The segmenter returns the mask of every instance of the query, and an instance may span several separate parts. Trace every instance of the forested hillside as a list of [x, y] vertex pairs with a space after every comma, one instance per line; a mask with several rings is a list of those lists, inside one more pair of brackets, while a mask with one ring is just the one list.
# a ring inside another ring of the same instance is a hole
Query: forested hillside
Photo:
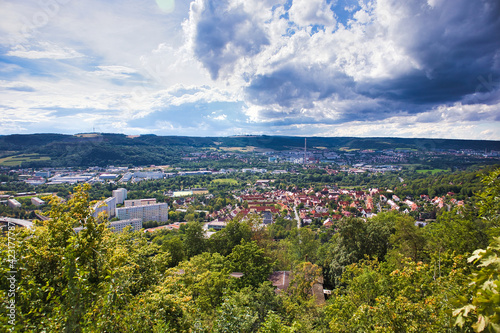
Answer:
[[[16, 135], [0, 136], [0, 159], [11, 158], [19, 163], [11, 164], [26, 167], [76, 167], [118, 165], [150, 165], [175, 164], [190, 153], [222, 148], [226, 149], [250, 147], [254, 149], [269, 149], [279, 151], [304, 148], [304, 137], [254, 136], [224, 137], [185, 137], [148, 135], [134, 136], [129, 136], [121, 134], [87, 134], [73, 135], [51, 134], [31, 134], [29, 135]], [[381, 150], [386, 149], [409, 149], [426, 152], [448, 149], [470, 149], [482, 151], [500, 150], [500, 143], [495, 141], [454, 140], [436, 139], [374, 138], [359, 138], [337, 137], [330, 138], [312, 137], [307, 139], [307, 144], [310, 148], [358, 150], [367, 149]]]

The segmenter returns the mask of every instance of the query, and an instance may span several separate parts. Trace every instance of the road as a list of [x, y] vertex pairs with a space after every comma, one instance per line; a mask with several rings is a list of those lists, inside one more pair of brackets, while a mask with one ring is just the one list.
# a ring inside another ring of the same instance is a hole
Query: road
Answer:
[[294, 208], [295, 217], [297, 221], [297, 228], [300, 228], [301, 226], [300, 219], [297, 211], [297, 207], [295, 205]]

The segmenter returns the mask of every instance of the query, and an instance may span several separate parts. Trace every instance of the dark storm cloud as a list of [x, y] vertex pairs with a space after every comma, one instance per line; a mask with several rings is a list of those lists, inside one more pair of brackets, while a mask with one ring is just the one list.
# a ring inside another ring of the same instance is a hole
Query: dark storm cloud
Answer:
[[263, 46], [269, 44], [268, 38], [261, 28], [254, 22], [251, 15], [243, 10], [242, 6], [229, 7], [229, 1], [206, 0], [199, 19], [196, 26], [195, 47], [194, 52], [197, 57], [210, 72], [212, 79], [218, 79], [220, 69], [226, 66], [230, 66], [234, 61], [241, 57], [258, 54]]
[[405, 102], [410, 105], [418, 111], [417, 105], [425, 104], [444, 103], [459, 101], [466, 95], [474, 92], [476, 88], [477, 84], [473, 73], [455, 72], [440, 73], [433, 78], [430, 78], [420, 71], [416, 71], [413, 73], [392, 79], [376, 80], [369, 80], [357, 83], [356, 90], [359, 94], [372, 98], [380, 98], [388, 100]]
[[[323, 60], [316, 60], [316, 53], [320, 54], [326, 50], [309, 49], [308, 59], [303, 59], [304, 53], [288, 59], [286, 63], [270, 62], [265, 73], [253, 74], [243, 73], [243, 77], [248, 84], [244, 89], [246, 101], [251, 104], [264, 107], [259, 116], [270, 121], [282, 115], [284, 123], [292, 122], [301, 123], [308, 121], [299, 110], [304, 109], [314, 109], [314, 102], [325, 100], [344, 102], [333, 119], [324, 119], [320, 109], [310, 118], [323, 123], [336, 123], [356, 120], [373, 121], [404, 114], [409, 115], [422, 113], [442, 105], [452, 105], [458, 102], [465, 104], [497, 104], [500, 99], [500, 64], [500, 0], [455, 0], [433, 1], [415, 0], [405, 1], [393, 0], [374, 4], [373, 8], [365, 8], [372, 19], [359, 43], [369, 42], [382, 33], [384, 41], [389, 41], [411, 61], [406, 70], [370, 77], [350, 76], [348, 70]], [[196, 24], [195, 54], [216, 80], [222, 67], [230, 68], [240, 58], [256, 56], [266, 44], [277, 53], [281, 46], [271, 44], [264, 31], [265, 22], [256, 23], [240, 6], [228, 7], [228, 1], [219, 2], [205, 0]], [[347, 59], [357, 59], [356, 66], [364, 62], [358, 60], [374, 55], [368, 47], [353, 50], [348, 44], [333, 44], [327, 51], [332, 59], [348, 54]], [[386, 60], [374, 57], [364, 65], [367, 73], [380, 61]], [[477, 120], [484, 116], [481, 112], [463, 116], [463, 120]], [[380, 13], [385, 11], [392, 15], [386, 23]], [[345, 29], [359, 32], [349, 23]], [[423, 117], [425, 122], [433, 122], [433, 117]], [[358, 104], [360, 100], [370, 100], [374, 102]], [[322, 37], [328, 42], [330, 37], [326, 34]]]
[[391, 8], [396, 9], [402, 6], [408, 6], [413, 15], [399, 22], [394, 28], [397, 32], [395, 39], [420, 66], [419, 70], [390, 80], [359, 83], [359, 92], [367, 96], [406, 101], [411, 104], [433, 103], [448, 103], [462, 100], [465, 96], [476, 92], [481, 76], [492, 76], [500, 79], [500, 2], [496, 0], [474, 1], [455, 0], [453, 1], [438, 1], [435, 7], [426, 6], [424, 1], [392, 2]]
[[299, 66], [288, 66], [266, 75], [258, 75], [253, 78], [246, 90], [248, 100], [255, 104], [266, 105], [277, 104], [283, 107], [294, 108], [295, 107], [312, 108], [312, 101], [328, 98], [334, 95], [342, 99], [347, 98], [351, 95], [350, 88], [354, 87], [354, 81], [343, 73], [329, 69], [327, 66], [316, 65], [306, 68]]

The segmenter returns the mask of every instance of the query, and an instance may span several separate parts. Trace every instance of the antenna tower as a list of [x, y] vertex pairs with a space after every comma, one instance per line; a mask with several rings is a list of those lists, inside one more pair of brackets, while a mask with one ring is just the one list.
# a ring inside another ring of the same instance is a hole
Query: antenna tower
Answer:
[[305, 138], [304, 153], [303, 163], [306, 164], [307, 148], [307, 138]]

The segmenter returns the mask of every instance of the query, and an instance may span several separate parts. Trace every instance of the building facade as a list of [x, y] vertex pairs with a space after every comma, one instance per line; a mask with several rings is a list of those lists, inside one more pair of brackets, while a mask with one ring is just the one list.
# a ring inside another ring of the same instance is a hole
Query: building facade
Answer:
[[126, 220], [130, 219], [139, 218], [143, 221], [147, 221], [168, 222], [168, 203], [160, 203], [158, 204], [152, 204], [135, 206], [123, 207], [116, 209], [116, 216], [121, 220]]
[[127, 200], [127, 190], [124, 188], [120, 188], [116, 190], [114, 190], [112, 191], [112, 195], [115, 199], [116, 197], [116, 204], [123, 204], [125, 200], [126, 198]]
[[7, 202], [8, 206], [12, 208], [20, 208], [22, 206], [21, 203], [20, 203], [15, 199], [8, 199]]
[[154, 198], [149, 198], [145, 199], [129, 200], [125, 200], [124, 202], [124, 206], [127, 207], [143, 206], [156, 204], [156, 199]]
[[32, 197], [31, 199], [31, 203], [36, 206], [41, 206], [45, 204], [45, 201], [37, 197]]
[[124, 220], [113, 222], [112, 221], [109, 225], [109, 229], [110, 227], [111, 231], [116, 233], [121, 232], [128, 226], [131, 226], [133, 231], [138, 231], [143, 228], [142, 227], [142, 221], [139, 217], [135, 219]]
[[116, 214], [116, 198], [114, 197], [110, 197], [106, 199], [106, 200], [98, 202], [94, 207], [94, 211], [93, 216], [96, 217], [102, 212], [104, 212], [107, 214], [108, 218], [114, 217]]

